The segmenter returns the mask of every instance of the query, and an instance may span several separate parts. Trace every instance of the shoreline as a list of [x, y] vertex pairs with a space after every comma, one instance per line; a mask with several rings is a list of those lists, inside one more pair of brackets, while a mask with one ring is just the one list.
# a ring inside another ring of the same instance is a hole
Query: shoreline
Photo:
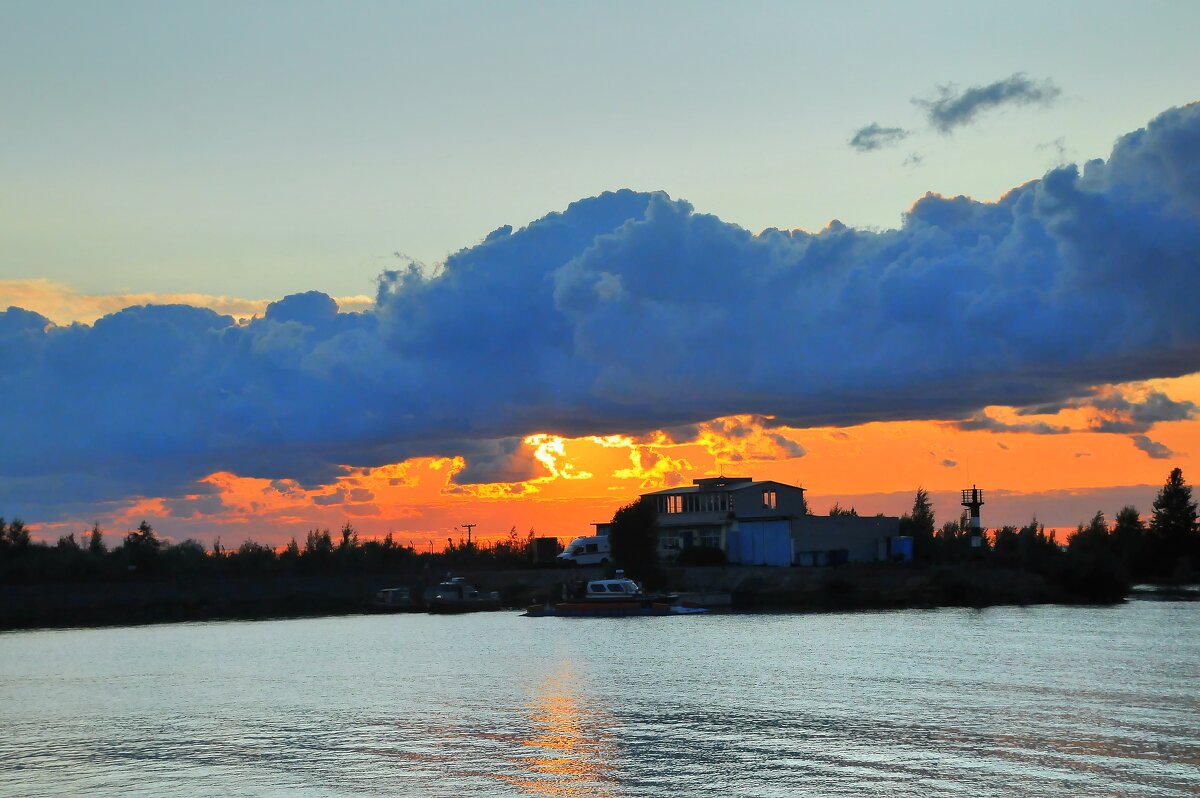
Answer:
[[[186, 578], [0, 586], [0, 631], [97, 627], [214, 620], [260, 620], [363, 614], [377, 589], [407, 585], [419, 591], [423, 577], [413, 573], [382, 573]], [[728, 596], [728, 609], [804, 612], [864, 611], [913, 608], [1102, 604], [1118, 603], [1133, 594], [1188, 600], [1193, 595], [1176, 587], [1128, 590], [1120, 597], [1101, 600], [1079, 594], [1036, 572], [984, 563], [967, 563], [943, 565], [852, 565], [824, 568], [774, 568], [762, 566], [701, 566], [664, 568], [667, 589], [680, 593]], [[505, 607], [515, 611], [556, 592], [565, 579], [603, 577], [601, 568], [572, 569], [464, 570], [453, 572], [482, 589], [499, 591]]]

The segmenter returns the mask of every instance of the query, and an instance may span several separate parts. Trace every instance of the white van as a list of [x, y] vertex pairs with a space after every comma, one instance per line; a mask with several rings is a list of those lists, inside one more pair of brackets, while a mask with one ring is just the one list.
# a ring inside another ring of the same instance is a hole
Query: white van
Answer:
[[563, 552], [558, 555], [556, 559], [559, 565], [603, 565], [609, 563], [612, 559], [608, 536], [596, 536], [594, 537], [580, 537], [573, 540], [567, 545]]

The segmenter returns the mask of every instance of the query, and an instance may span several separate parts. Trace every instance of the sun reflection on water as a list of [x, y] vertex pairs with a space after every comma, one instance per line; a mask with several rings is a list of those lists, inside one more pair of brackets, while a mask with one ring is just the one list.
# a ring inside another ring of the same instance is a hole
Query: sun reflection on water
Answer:
[[499, 777], [506, 783], [520, 789], [528, 795], [561, 798], [589, 797], [606, 798], [613, 795], [616, 782], [613, 774], [618, 751], [610, 730], [611, 723], [594, 701], [587, 697], [570, 665], [566, 664], [548, 678], [541, 691], [528, 705], [527, 710], [533, 733], [530, 739], [519, 741], [527, 749], [512, 762], [513, 772]]

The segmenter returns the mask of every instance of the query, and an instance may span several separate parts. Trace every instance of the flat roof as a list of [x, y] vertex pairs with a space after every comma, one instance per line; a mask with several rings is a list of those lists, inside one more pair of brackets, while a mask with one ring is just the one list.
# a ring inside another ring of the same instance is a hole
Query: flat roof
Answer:
[[641, 494], [643, 496], [677, 495], [701, 493], [732, 492], [744, 489], [767, 485], [776, 485], [797, 490], [804, 491], [804, 488], [772, 480], [755, 480], [747, 482], [734, 482], [723, 485], [695, 485], [664, 489]]

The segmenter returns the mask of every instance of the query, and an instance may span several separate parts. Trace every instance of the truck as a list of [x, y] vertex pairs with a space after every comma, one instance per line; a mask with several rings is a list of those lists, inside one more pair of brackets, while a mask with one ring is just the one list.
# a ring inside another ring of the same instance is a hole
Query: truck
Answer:
[[564, 551], [557, 556], [556, 560], [559, 565], [571, 566], [602, 565], [608, 564], [612, 558], [608, 536], [577, 537], [567, 545]]

